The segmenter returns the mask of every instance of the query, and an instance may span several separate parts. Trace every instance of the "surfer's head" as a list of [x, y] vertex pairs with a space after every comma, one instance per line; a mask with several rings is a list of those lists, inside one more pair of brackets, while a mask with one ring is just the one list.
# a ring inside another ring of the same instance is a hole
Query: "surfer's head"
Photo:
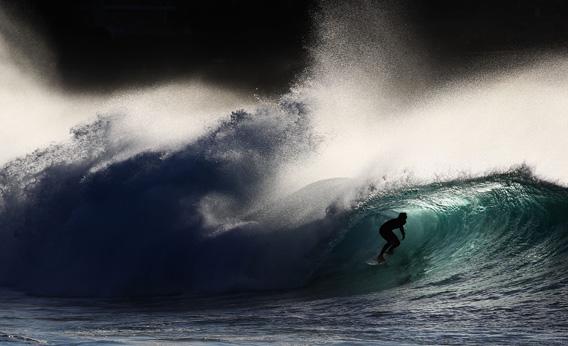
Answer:
[[407, 218], [407, 214], [405, 212], [401, 212], [400, 214], [399, 212], [398, 219], [404, 220], [404, 222]]

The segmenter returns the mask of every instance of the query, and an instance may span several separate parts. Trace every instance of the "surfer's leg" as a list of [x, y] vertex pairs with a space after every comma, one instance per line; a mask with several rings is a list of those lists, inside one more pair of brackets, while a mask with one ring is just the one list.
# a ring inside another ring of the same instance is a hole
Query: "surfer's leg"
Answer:
[[391, 244], [387, 242], [383, 247], [380, 253], [377, 257], [377, 261], [379, 262], [384, 261], [384, 259], [383, 255], [391, 245]]
[[385, 261], [384, 254], [384, 253], [389, 251], [389, 249], [393, 244], [393, 237], [396, 238], [396, 237], [392, 231], [388, 230], [382, 230], [381, 229], [380, 234], [386, 241], [387, 242], [383, 247], [380, 253], [377, 257], [377, 261], [380, 263]]
[[390, 245], [387, 251], [388, 254], [393, 254], [395, 248], [399, 246], [400, 244], [400, 242], [396, 235], [392, 234], [392, 237], [389, 241], [388, 245]]

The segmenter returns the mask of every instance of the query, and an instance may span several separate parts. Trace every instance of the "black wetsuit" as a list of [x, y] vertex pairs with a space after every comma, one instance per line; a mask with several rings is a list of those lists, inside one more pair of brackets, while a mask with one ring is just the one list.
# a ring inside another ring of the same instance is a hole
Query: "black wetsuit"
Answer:
[[404, 230], [403, 226], [406, 222], [406, 219], [397, 218], [389, 220], [383, 224], [380, 228], [379, 233], [387, 242], [379, 255], [379, 258], [386, 251], [390, 252], [400, 245], [400, 242], [398, 238], [394, 233], [393, 230], [399, 228], [404, 235]]

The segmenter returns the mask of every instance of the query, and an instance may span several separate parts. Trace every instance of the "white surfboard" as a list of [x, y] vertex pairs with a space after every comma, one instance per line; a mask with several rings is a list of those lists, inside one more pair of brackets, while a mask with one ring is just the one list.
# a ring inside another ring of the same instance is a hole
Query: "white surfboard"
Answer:
[[379, 262], [377, 261], [377, 257], [375, 256], [371, 258], [366, 261], [366, 264], [372, 266], [382, 265], [386, 263], [386, 261], [387, 256], [385, 255], [382, 256], [385, 258], [385, 261], [381, 262]]

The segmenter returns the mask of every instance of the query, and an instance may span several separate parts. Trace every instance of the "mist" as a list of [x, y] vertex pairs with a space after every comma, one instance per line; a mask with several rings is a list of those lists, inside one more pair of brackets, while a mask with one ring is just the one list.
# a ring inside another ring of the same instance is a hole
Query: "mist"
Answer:
[[[255, 96], [238, 90], [232, 90], [197, 79], [178, 82], [167, 82], [148, 87], [133, 86], [104, 94], [77, 93], [66, 91], [52, 72], [41, 72], [53, 67], [51, 49], [46, 45], [35, 45], [41, 41], [41, 35], [22, 22], [8, 15], [0, 9], [0, 53], [0, 101], [2, 108], [0, 115], [0, 164], [50, 144], [71, 140], [70, 129], [80, 124], [95, 121], [98, 116], [120, 116], [121, 120], [115, 124], [115, 139], [130, 143], [134, 153], [146, 149], [167, 150], [194, 139], [222, 119], [226, 119], [234, 109], [243, 109], [255, 101]], [[27, 56], [31, 51], [34, 55], [32, 59]]]
[[568, 101], [566, 89], [568, 79], [566, 58], [561, 53], [547, 52], [526, 57], [530, 64], [508, 66], [498, 71], [478, 71], [441, 85], [435, 75], [440, 72], [435, 68], [416, 31], [405, 23], [392, 4], [363, 1], [356, 4], [336, 4], [326, 7], [319, 18], [317, 39], [312, 50], [314, 65], [292, 92], [296, 97], [304, 98], [312, 107], [316, 131], [324, 138], [317, 152], [295, 172], [291, 180], [306, 182], [331, 177], [343, 176], [374, 180], [396, 180], [403, 176], [422, 182], [453, 179], [465, 176], [479, 176], [495, 171], [504, 171], [519, 165], [530, 166], [539, 177], [564, 184], [568, 183], [567, 164], [565, 158]]

